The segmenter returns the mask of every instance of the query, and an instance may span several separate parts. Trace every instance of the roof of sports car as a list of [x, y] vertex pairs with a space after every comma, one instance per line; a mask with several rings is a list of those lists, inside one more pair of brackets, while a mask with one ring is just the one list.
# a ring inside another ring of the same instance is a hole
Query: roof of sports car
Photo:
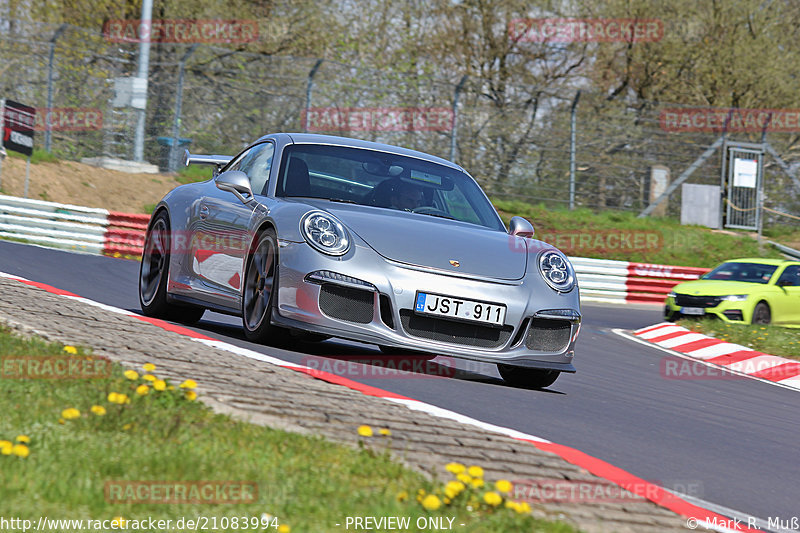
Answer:
[[424, 159], [444, 165], [466, 172], [463, 168], [448, 160], [422, 152], [393, 145], [351, 138], [329, 135], [302, 133], [280, 133], [262, 136], [259, 140], [284, 135], [288, 137], [292, 143], [303, 144], [322, 144], [353, 147], [394, 153], [420, 159]]

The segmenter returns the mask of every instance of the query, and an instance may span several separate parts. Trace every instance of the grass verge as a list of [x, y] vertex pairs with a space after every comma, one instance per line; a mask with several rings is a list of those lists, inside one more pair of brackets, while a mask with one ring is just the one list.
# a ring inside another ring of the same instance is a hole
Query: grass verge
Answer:
[[[43, 149], [34, 148], [31, 158], [31, 164], [55, 162], [59, 160], [57, 156]], [[26, 155], [10, 150], [7, 151], [9, 157], [20, 159], [27, 159]]]
[[678, 320], [678, 324], [691, 330], [729, 342], [741, 345], [765, 353], [800, 360], [800, 329], [782, 327], [771, 325], [767, 326], [735, 324], [726, 323], [720, 320], [708, 319], [685, 319]]
[[712, 267], [728, 259], [743, 257], [783, 257], [773, 247], [765, 245], [760, 251], [757, 241], [748, 235], [714, 231], [698, 226], [685, 226], [671, 218], [637, 218], [635, 213], [609, 210], [597, 213], [585, 208], [571, 210], [549, 207], [542, 204], [534, 205], [518, 201], [492, 200], [506, 223], [514, 215], [522, 216], [532, 221], [536, 230], [536, 237], [556, 246], [566, 253], [574, 256], [687, 266]]
[[[21, 355], [39, 363], [39, 378], [44, 374], [46, 356], [65, 356], [80, 362], [90, 356], [81, 349], [19, 338], [0, 327], [0, 354], [3, 358], [0, 379], [0, 442], [0, 492], [0, 516], [35, 520], [39, 518], [110, 520], [121, 516], [130, 530], [139, 519], [172, 520], [172, 527], [158, 529], [175, 531], [178, 519], [206, 518], [209, 528], [215, 519], [216, 530], [259, 531], [343, 531], [346, 516], [407, 516], [413, 525], [420, 518], [453, 518], [453, 527], [463, 531], [520, 531], [569, 532], [575, 530], [562, 523], [540, 521], [501, 502], [494, 507], [482, 499], [489, 488], [469, 488], [452, 495], [451, 505], [445, 505], [446, 489], [399, 465], [388, 456], [392, 436], [375, 431], [376, 448], [350, 448], [315, 438], [235, 421], [191, 400], [191, 390], [158, 379], [158, 369], [139, 369], [135, 376], [114, 363], [104, 377], [85, 379], [11, 379]], [[170, 486], [205, 480], [243, 482], [255, 485], [254, 501], [234, 500], [239, 503], [136, 503], [129, 499], [119, 502], [109, 501], [123, 493], [127, 499], [132, 493], [118, 488], [131, 481], [143, 482], [148, 491]], [[241, 527], [245, 518], [257, 527]], [[51, 526], [43, 530], [68, 529]]]

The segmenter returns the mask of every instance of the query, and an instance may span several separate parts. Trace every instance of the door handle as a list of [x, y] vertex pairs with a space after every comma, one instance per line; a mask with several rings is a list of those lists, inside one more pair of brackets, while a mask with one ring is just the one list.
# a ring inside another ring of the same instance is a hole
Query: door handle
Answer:
[[206, 219], [209, 215], [209, 210], [208, 206], [204, 205], [202, 205], [199, 211], [199, 215], [201, 219]]

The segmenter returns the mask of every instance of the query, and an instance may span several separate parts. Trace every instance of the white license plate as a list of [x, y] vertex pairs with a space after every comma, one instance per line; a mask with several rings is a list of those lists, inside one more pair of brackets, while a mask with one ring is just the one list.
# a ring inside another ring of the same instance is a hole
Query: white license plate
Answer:
[[499, 326], [503, 326], [506, 313], [506, 306], [502, 304], [490, 303], [464, 299], [441, 295], [418, 292], [415, 301], [415, 309], [417, 313], [447, 317]]
[[687, 315], [703, 315], [705, 314], [705, 310], [704, 308], [692, 307], [681, 307], [681, 313]]

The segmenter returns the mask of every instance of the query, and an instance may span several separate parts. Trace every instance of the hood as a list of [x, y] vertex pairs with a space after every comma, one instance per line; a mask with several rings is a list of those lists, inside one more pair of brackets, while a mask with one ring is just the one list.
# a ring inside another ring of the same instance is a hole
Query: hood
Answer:
[[[307, 203], [331, 213], [362, 239], [380, 255], [393, 261], [458, 273], [507, 280], [518, 280], [525, 276], [527, 264], [527, 248], [515, 248], [517, 239], [503, 232], [467, 223], [395, 210], [348, 204], [333, 204], [329, 201], [303, 200]], [[452, 265], [449, 261], [456, 261], [459, 266]]]
[[680, 283], [671, 289], [677, 293], [692, 295], [715, 296], [746, 294], [763, 289], [768, 285], [737, 281], [715, 280], [697, 280]]

